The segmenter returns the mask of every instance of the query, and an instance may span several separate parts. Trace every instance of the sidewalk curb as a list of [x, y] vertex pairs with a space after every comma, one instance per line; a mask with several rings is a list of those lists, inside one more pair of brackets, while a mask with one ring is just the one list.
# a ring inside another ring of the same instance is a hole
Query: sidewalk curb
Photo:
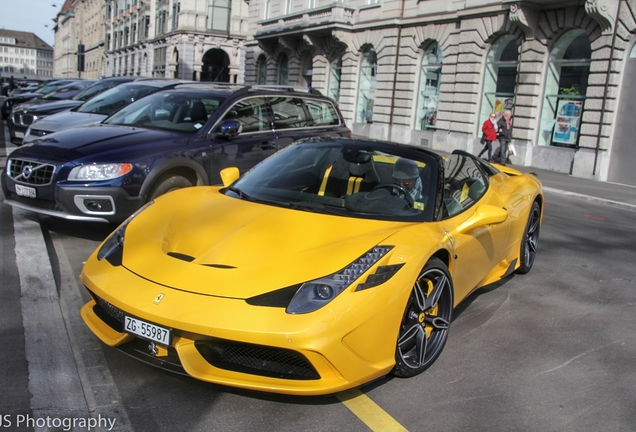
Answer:
[[585, 199], [591, 201], [602, 203], [615, 206], [621, 208], [629, 210], [636, 211], [636, 205], [602, 198], [589, 195], [581, 194], [573, 192], [547, 187], [543, 187], [544, 192], [553, 193], [572, 197]]

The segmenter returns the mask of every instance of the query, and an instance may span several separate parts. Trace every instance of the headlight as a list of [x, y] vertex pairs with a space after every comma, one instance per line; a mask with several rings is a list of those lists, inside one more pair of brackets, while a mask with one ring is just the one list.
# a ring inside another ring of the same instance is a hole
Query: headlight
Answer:
[[[312, 312], [326, 305], [370, 269], [376, 263], [394, 247], [392, 246], [376, 246], [348, 266], [340, 271], [325, 277], [304, 283], [296, 293], [286, 310], [290, 314], [302, 314]], [[391, 273], [391, 277], [402, 266], [400, 265]], [[365, 289], [371, 286], [366, 286], [361, 289]]]
[[132, 164], [128, 163], [113, 163], [109, 164], [95, 164], [78, 166], [72, 169], [68, 177], [68, 180], [73, 181], [89, 181], [108, 180], [120, 177], [128, 173], [132, 170]]
[[112, 266], [118, 266], [122, 264], [125, 232], [129, 223], [139, 214], [153, 203], [155, 201], [150, 201], [139, 209], [118, 227], [103, 243], [99, 249], [97, 255], [97, 259], [100, 260], [106, 259]]

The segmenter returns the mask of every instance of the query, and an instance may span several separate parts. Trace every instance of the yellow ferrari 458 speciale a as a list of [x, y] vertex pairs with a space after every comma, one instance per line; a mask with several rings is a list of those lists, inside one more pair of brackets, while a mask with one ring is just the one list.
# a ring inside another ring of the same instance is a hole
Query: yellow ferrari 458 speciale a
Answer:
[[248, 389], [298, 395], [328, 394], [361, 385], [390, 373], [402, 377], [415, 376], [431, 366], [445, 347], [454, 307], [476, 289], [515, 273], [528, 273], [535, 259], [544, 203], [541, 182], [533, 175], [493, 165], [460, 150], [445, 156], [419, 147], [367, 140], [322, 138], [303, 141], [284, 148], [240, 177], [236, 167], [222, 170], [223, 186], [192, 187], [170, 192], [151, 202], [116, 229], [87, 260], [80, 278], [92, 298], [80, 311], [85, 323], [103, 342], [151, 364], [209, 382]]

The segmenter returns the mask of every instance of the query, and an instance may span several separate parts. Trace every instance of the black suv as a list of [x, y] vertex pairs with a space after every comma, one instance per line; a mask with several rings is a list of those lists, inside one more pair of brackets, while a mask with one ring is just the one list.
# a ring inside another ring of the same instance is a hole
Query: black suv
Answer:
[[300, 139], [318, 136], [351, 136], [337, 105], [330, 99], [313, 90], [303, 91], [286, 88], [211, 84], [181, 84], [172, 89], [156, 92], [126, 106], [97, 125], [71, 129], [47, 135], [40, 140], [15, 150], [10, 156], [2, 176], [2, 187], [8, 204], [35, 212], [74, 220], [120, 222], [151, 199], [171, 190], [190, 186], [220, 183], [219, 170], [234, 165], [244, 172], [274, 152]]

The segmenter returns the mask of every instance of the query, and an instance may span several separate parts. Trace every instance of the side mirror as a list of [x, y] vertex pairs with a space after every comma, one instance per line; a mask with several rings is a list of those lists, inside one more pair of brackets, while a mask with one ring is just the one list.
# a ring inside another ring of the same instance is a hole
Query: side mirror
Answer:
[[240, 177], [240, 173], [238, 168], [234, 167], [229, 167], [220, 171], [220, 174], [222, 182], [225, 187], [229, 186]]
[[242, 126], [238, 120], [226, 120], [222, 123], [220, 131], [220, 135], [226, 138], [232, 138], [239, 135], [242, 131]]
[[508, 214], [507, 210], [490, 205], [481, 205], [476, 209], [475, 213], [457, 228], [457, 233], [465, 233], [476, 228], [487, 225], [502, 223], [507, 220]]

